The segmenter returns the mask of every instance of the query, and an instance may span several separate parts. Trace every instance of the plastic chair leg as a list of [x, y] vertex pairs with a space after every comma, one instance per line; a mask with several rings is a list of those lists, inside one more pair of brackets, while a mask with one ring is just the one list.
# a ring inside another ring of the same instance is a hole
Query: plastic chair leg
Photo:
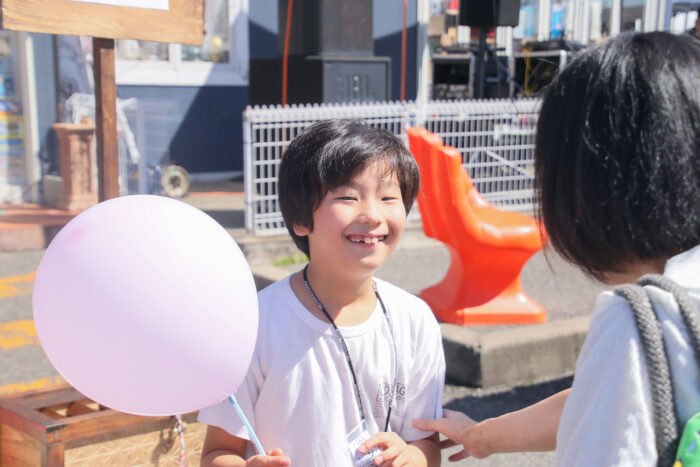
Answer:
[[450, 287], [455, 287], [449, 281], [440, 283], [421, 291], [420, 296], [431, 308], [440, 322], [462, 325], [491, 325], [514, 324], [534, 324], [546, 322], [547, 318], [546, 309], [526, 295], [522, 288], [519, 276], [495, 297], [489, 301], [481, 305], [470, 307], [456, 307], [450, 299]]

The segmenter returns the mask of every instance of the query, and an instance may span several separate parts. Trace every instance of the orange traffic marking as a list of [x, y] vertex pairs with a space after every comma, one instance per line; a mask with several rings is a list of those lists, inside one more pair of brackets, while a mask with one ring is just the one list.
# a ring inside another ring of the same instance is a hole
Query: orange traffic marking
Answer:
[[0, 396], [26, 391], [42, 389], [45, 388], [58, 385], [65, 384], [66, 380], [59, 376], [52, 377], [46, 377], [25, 383], [13, 383], [6, 385], [0, 387]]
[[36, 329], [32, 320], [23, 320], [5, 323], [0, 325], [0, 349], [11, 349], [29, 345], [39, 345], [39, 342]]
[[0, 278], [0, 298], [5, 298], [17, 295], [29, 294], [31, 293], [36, 275], [36, 272], [32, 272], [25, 275], [12, 277]]

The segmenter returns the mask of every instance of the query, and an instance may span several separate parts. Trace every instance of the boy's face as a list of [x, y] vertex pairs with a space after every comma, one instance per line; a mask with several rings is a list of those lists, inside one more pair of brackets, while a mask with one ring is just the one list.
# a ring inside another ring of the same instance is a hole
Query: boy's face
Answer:
[[295, 225], [294, 230], [298, 236], [308, 236], [310, 253], [313, 263], [325, 263], [339, 271], [355, 272], [362, 274], [370, 273], [382, 265], [400, 241], [406, 222], [406, 215], [399, 183], [395, 174], [385, 175], [383, 162], [379, 161], [371, 164], [361, 171], [347, 184], [327, 193], [313, 214], [314, 227], [312, 232], [306, 227]]

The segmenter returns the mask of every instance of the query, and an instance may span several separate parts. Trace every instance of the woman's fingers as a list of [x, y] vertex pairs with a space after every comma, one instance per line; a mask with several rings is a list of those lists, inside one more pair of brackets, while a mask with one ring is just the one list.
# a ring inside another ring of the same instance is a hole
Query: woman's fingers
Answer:
[[428, 419], [413, 419], [411, 422], [413, 426], [417, 429], [424, 431], [436, 431], [441, 432], [440, 428], [442, 420]]
[[449, 456], [448, 459], [450, 462], [454, 462], [465, 459], [466, 458], [470, 456], [466, 449], [462, 450]]
[[440, 448], [442, 449], [446, 449], [457, 445], [458, 443], [450, 439], [445, 439], [441, 441], [440, 442]]

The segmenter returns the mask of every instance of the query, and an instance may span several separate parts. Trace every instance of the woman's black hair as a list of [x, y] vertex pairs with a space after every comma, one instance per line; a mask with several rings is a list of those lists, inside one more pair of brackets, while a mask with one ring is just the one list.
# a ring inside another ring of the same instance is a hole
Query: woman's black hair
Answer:
[[700, 244], [700, 41], [687, 35], [653, 32], [622, 34], [580, 54], [560, 73], [546, 91], [537, 127], [535, 155], [535, 191], [539, 199], [539, 217], [543, 222], [552, 245], [566, 258], [599, 279], [610, 273], [626, 271], [625, 267], [635, 262], [664, 260]]
[[328, 191], [347, 184], [361, 171], [375, 161], [383, 161], [386, 176], [397, 175], [406, 212], [410, 211], [418, 191], [420, 182], [418, 168], [413, 157], [399, 138], [387, 130], [372, 127], [358, 120], [324, 120], [310, 125], [290, 143], [281, 160], [278, 177], [278, 197], [281, 211], [288, 230], [298, 248], [308, 256], [309, 252], [308, 238], [294, 234], [293, 225], [299, 225], [313, 230], [313, 214]]

